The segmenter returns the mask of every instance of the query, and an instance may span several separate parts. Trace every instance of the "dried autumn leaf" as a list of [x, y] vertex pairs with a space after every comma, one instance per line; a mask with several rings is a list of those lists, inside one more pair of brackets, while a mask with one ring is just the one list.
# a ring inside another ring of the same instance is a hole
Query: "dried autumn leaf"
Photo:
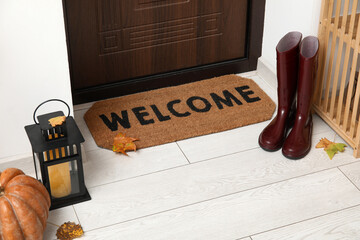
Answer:
[[59, 117], [55, 117], [48, 120], [51, 126], [54, 127], [60, 125], [62, 125], [63, 122], [65, 122], [66, 118], [65, 116], [57, 116]]
[[129, 150], [136, 151], [136, 146], [134, 142], [135, 141], [139, 140], [140, 139], [129, 137], [122, 133], [118, 133], [114, 138], [113, 147], [114, 148], [112, 148], [114, 152], [123, 153], [121, 154], [127, 155], [126, 151], [131, 151]]
[[316, 146], [316, 148], [324, 148], [324, 150], [328, 155], [331, 160], [337, 152], [342, 152], [346, 149], [345, 148], [347, 145], [343, 143], [338, 143], [332, 142], [329, 140], [325, 138], [322, 138]]
[[73, 222], [66, 222], [60, 226], [57, 231], [56, 235], [57, 239], [64, 240], [71, 240], [75, 238], [81, 237], [84, 233], [82, 228], [80, 224], [76, 224]]
[[333, 143], [335, 144], [330, 144], [329, 146], [324, 149], [327, 153], [330, 158], [331, 160], [335, 154], [339, 152], [342, 152], [346, 149], [343, 149], [347, 146], [346, 145], [342, 143]]
[[335, 143], [333, 142], [332, 142], [326, 138], [321, 138], [319, 142], [315, 147], [318, 148], [326, 148], [328, 145], [333, 144]]

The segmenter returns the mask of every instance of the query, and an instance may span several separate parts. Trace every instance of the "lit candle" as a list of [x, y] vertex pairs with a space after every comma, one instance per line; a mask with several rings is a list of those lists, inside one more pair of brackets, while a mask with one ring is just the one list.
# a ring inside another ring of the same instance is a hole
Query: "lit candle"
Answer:
[[[70, 173], [69, 162], [64, 162], [66, 163], [63, 163], [51, 166], [48, 167], [48, 171], [50, 184], [50, 188], [52, 197], [59, 198], [67, 196], [71, 193], [71, 180]], [[50, 159], [50, 160], [54, 160], [54, 156], [57, 160], [60, 156], [59, 155], [59, 149], [55, 149], [55, 157], [52, 150], [49, 151]], [[62, 156], [65, 156], [65, 148], [63, 147], [61, 148]], [[45, 161], [47, 160], [47, 156], [45, 154]]]

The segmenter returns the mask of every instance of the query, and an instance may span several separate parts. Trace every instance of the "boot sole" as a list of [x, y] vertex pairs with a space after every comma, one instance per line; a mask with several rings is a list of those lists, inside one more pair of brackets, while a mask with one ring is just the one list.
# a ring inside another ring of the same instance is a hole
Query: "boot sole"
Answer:
[[[258, 145], [264, 150], [268, 152], [274, 152], [279, 151], [282, 147], [285, 141], [286, 137], [284, 137], [281, 143], [278, 148], [272, 149], [265, 148], [265, 147], [261, 145], [259, 139], [258, 140]], [[294, 124], [294, 121], [292, 121], [288, 126], [287, 125], [285, 129], [286, 135], [284, 136], [287, 136], [289, 132], [292, 128]]]
[[313, 128], [312, 117], [311, 115], [310, 129], [310, 133], [309, 134], [310, 138], [309, 140], [310, 146], [308, 150], [302, 155], [297, 157], [293, 157], [285, 155], [283, 151], [282, 152], [283, 156], [284, 156], [289, 159], [292, 160], [298, 160], [303, 158], [310, 152], [312, 144], [312, 140], [311, 140]]
[[302, 155], [297, 157], [293, 157], [285, 155], [282, 151], [282, 154], [283, 156], [291, 160], [299, 160], [303, 158], [310, 152], [310, 147], [309, 150], [306, 151], [305, 154]]
[[269, 149], [265, 148], [259, 144], [260, 147], [264, 150], [268, 152], [275, 152], [280, 150], [282, 148], [280, 147], [276, 149]]

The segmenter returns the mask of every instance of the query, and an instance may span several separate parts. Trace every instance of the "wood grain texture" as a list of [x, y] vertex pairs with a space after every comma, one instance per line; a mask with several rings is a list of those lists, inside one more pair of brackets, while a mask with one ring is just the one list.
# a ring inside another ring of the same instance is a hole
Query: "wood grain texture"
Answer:
[[78, 219], [74, 210], [73, 206], [68, 206], [58, 209], [49, 211], [48, 223], [59, 226], [64, 223], [68, 221], [72, 222], [79, 223]]
[[340, 167], [340, 169], [349, 179], [352, 182], [360, 189], [360, 162], [357, 162], [355, 163]]
[[[325, 152], [321, 149], [312, 150], [311, 157], [306, 157], [300, 161], [290, 161], [281, 155], [281, 151], [270, 154], [257, 148], [249, 151], [168, 170], [123, 181], [113, 183], [97, 187], [89, 188], [92, 201], [74, 205], [75, 209], [86, 230], [94, 229], [164, 211], [203, 201], [281, 181], [337, 166], [355, 161], [347, 152], [338, 155], [333, 161], [329, 160]], [[332, 132], [327, 135], [322, 134], [314, 136], [314, 140], [324, 136], [331, 138]], [[313, 146], [318, 142], [314, 141]]]
[[246, 57], [246, 39], [248, 8], [248, 0], [209, 0], [205, 2], [197, 0], [186, 1], [179, 4], [167, 4], [157, 5], [155, 0], [145, 4], [151, 6], [145, 7], [137, 1], [111, 0], [73, 0], [69, 1], [65, 0], [65, 6], [69, 44], [69, 49], [71, 53], [72, 85], [75, 90], [131, 79], [137, 77], [150, 75], [233, 59]]
[[254, 236], [252, 236], [252, 240], [317, 240], [321, 239], [332, 240], [358, 240], [360, 235], [360, 206], [351, 208], [327, 215], [285, 227]]
[[80, 0], [63, 0], [73, 94], [75, 103], [81, 103], [129, 94], [168, 86], [172, 86], [222, 75], [255, 70], [257, 65], [257, 60], [261, 53], [265, 5], [265, 0], [217, 0], [155, 1], [145, 2], [117, 0], [92, 0], [88, 1]]
[[[358, 110], [360, 94], [360, 85], [356, 84], [358, 73], [356, 67], [360, 50], [360, 32], [359, 15], [357, 12], [357, 2], [348, 0], [344, 1], [324, 0], [322, 2], [319, 30], [320, 49], [319, 58], [319, 66], [315, 93], [314, 110], [340, 135], [344, 138], [346, 142], [354, 148], [354, 157], [360, 157], [360, 126], [358, 116]], [[340, 65], [342, 69], [342, 73], [340, 75]]]
[[[178, 143], [180, 147], [190, 162], [196, 162], [225, 155], [259, 147], [258, 142], [258, 137], [261, 132], [269, 123], [269, 120], [264, 122], [255, 124], [231, 130], [214, 134], [202, 136], [180, 141]], [[313, 134], [325, 133], [330, 131], [334, 133], [330, 139], [334, 139], [335, 134], [317, 115], [313, 115]]]
[[179, 148], [176, 143], [171, 143], [162, 145], [139, 150], [135, 152], [129, 152], [129, 157], [115, 153], [110, 150], [99, 148], [96, 144], [89, 131], [83, 118], [84, 114], [88, 109], [83, 109], [75, 112], [75, 118], [79, 128], [86, 140], [84, 143], [84, 148], [86, 151], [83, 158], [84, 160], [84, 166], [85, 182], [87, 187], [91, 187], [117, 181], [142, 175], [175, 167], [188, 164], [188, 161]]
[[153, 215], [143, 218], [87, 232], [84, 239], [201, 239], [215, 239], [230, 240], [243, 237], [311, 218], [317, 216], [360, 204], [360, 193], [338, 169], [333, 169], [269, 185], [216, 199], [210, 200], [197, 204]]
[[50, 224], [48, 223], [44, 233], [44, 240], [57, 240], [56, 233], [59, 226], [54, 226], [56, 225]]
[[57, 229], [64, 223], [70, 221], [70, 222], [74, 222], [79, 225], [79, 222], [75, 212], [73, 206], [68, 206], [59, 209], [53, 210], [49, 212], [49, 216], [44, 234], [44, 240], [55, 240], [57, 239], [56, 234]]
[[[359, 197], [351, 183], [343, 176], [334, 175], [337, 165], [357, 185], [360, 167], [356, 159], [351, 156], [352, 148], [346, 148], [345, 153], [335, 155], [334, 160], [329, 160], [323, 149], [312, 149], [307, 157], [299, 161], [290, 161], [282, 157], [281, 152], [269, 153], [258, 148], [252, 149], [252, 141], [248, 139], [252, 134], [250, 130], [249, 135], [232, 133], [221, 139], [226, 143], [209, 141], [217, 134], [208, 136], [208, 144], [202, 143], [203, 149], [193, 156], [205, 159], [218, 157], [209, 161], [197, 162], [185, 167], [178, 167], [150, 174], [155, 168], [151, 165], [159, 155], [168, 161], [172, 161], [173, 148], [166, 148], [161, 151], [147, 152], [142, 160], [136, 158], [140, 151], [129, 158], [103, 158], [106, 154], [100, 151], [95, 154], [96, 144], [88, 148], [86, 164], [93, 165], [88, 178], [98, 179], [94, 182], [100, 183], [103, 175], [106, 185], [90, 188], [95, 204], [83, 211], [92, 215], [89, 227], [101, 224], [110, 226], [85, 232], [83, 239], [119, 239], [119, 235], [125, 239], [194, 239], [240, 239], [253, 234], [255, 240], [258, 233], [278, 228], [279, 232], [273, 230], [275, 234], [263, 235], [273, 239], [284, 239], [297, 240], [304, 236], [302, 240], [323, 239], [358, 239], [358, 207], [334, 213], [330, 212], [356, 205]], [[78, 222], [72, 206], [51, 211], [43, 239], [55, 239], [56, 226], [68, 221]], [[326, 124], [315, 115], [313, 145], [322, 137], [339, 142], [343, 142]], [[32, 158], [0, 164], [0, 169], [11, 167], [21, 168], [26, 173], [33, 171]], [[234, 153], [239, 151], [237, 140], [246, 138], [249, 144], [244, 146], [242, 153]], [[272, 91], [275, 98], [277, 93], [266, 84], [260, 85], [270, 97]], [[103, 195], [109, 196], [103, 206], [97, 201], [102, 199]], [[88, 144], [93, 139], [81, 129]], [[306, 176], [303, 175], [331, 168], [335, 169]], [[180, 208], [155, 214], [164, 209], [173, 208], [180, 205]], [[108, 215], [114, 205], [117, 214]], [[140, 217], [135, 220], [117, 224], [133, 217]], [[87, 221], [80, 221], [82, 225], [89, 230]], [[131, 173], [132, 166], [140, 171]], [[263, 126], [259, 126], [253, 131], [261, 131]], [[205, 155], [214, 148], [219, 150]], [[151, 213], [155, 215], [145, 217], [141, 216]], [[111, 166], [117, 166], [118, 171], [113, 170]], [[304, 225], [295, 223], [304, 220]], [[235, 195], [221, 197], [227, 193]], [[120, 181], [123, 177], [132, 179]], [[328, 213], [324, 218], [319, 216]], [[216, 234], [227, 234], [220, 237]], [[312, 234], [317, 237], [311, 239]]]
[[87, 187], [92, 187], [113, 182], [146, 174], [180, 166], [186, 165], [189, 163], [175, 142], [139, 150], [135, 152], [129, 152], [127, 156], [105, 149], [100, 149], [87, 153], [87, 160], [84, 165], [85, 181]]

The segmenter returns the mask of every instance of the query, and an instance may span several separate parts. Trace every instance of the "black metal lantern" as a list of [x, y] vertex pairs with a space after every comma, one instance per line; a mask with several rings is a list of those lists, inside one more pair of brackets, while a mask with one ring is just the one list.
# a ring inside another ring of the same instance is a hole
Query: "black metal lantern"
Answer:
[[[36, 178], [41, 181], [48, 191], [51, 197], [51, 206], [50, 210], [89, 200], [91, 198], [85, 186], [82, 159], [81, 144], [85, 141], [81, 133], [74, 120], [70, 115], [70, 108], [64, 101], [57, 99], [50, 99], [40, 104], [35, 110], [33, 116], [35, 124], [25, 126], [25, 130], [29, 138], [32, 147]], [[65, 116], [63, 112], [59, 111], [38, 116], [36, 122], [36, 111], [44, 104], [51, 101], [59, 101], [65, 104], [69, 110], [65, 122], [52, 128], [48, 120], [55, 117], [61, 116]]]

